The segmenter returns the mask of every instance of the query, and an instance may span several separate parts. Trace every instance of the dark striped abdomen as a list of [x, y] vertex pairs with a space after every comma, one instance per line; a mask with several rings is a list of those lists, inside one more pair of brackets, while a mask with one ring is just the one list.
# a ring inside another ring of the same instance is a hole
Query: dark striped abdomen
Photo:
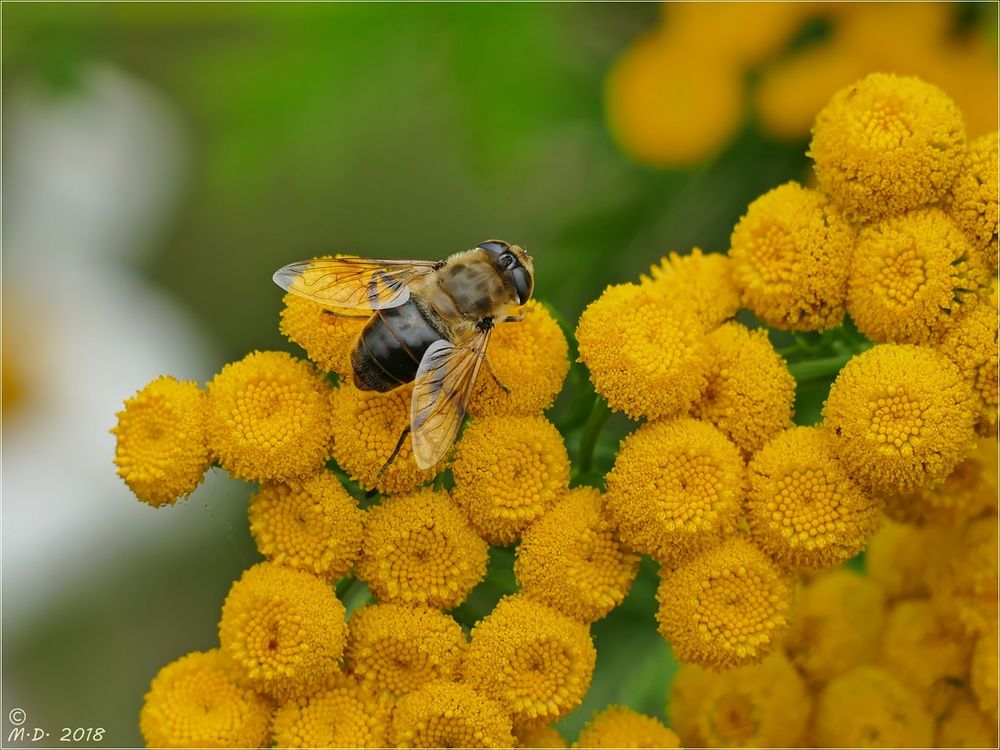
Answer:
[[355, 384], [359, 389], [386, 392], [412, 381], [415, 377], [420, 360], [428, 347], [443, 337], [430, 323], [413, 299], [398, 307], [376, 311], [363, 330], [356, 343], [351, 356]]

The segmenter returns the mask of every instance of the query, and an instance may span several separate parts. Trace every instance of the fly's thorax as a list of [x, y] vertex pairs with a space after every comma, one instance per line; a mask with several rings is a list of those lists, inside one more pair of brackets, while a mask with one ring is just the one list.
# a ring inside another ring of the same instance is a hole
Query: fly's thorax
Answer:
[[448, 258], [444, 265], [428, 277], [428, 281], [418, 293], [437, 315], [454, 325], [473, 324], [486, 317], [499, 318], [509, 308], [517, 304], [516, 292], [497, 270], [488, 253], [478, 248], [455, 254]]

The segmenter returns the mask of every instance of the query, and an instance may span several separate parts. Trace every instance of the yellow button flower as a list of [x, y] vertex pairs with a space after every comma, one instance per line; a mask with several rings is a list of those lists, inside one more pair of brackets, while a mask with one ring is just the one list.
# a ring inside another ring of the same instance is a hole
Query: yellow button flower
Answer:
[[375, 748], [386, 747], [391, 712], [389, 708], [358, 687], [352, 680], [342, 676], [319, 690], [303, 697], [286, 702], [277, 709], [274, 715], [274, 746], [296, 748]]
[[496, 701], [511, 715], [515, 728], [549, 723], [566, 715], [580, 704], [589, 687], [596, 658], [588, 627], [522, 595], [516, 595], [502, 599], [490, 614], [475, 625], [463, 668], [463, 676], [466, 683]]
[[234, 662], [249, 685], [280, 700], [301, 696], [317, 688], [338, 669], [338, 662], [343, 652], [347, 634], [344, 608], [327, 582], [311, 574], [266, 562], [250, 567], [232, 587], [223, 606], [219, 630], [222, 649]]
[[832, 437], [823, 429], [811, 427], [797, 427], [780, 434], [753, 456], [748, 468], [750, 486], [744, 506], [752, 537], [758, 546], [783, 565], [819, 568], [835, 566], [859, 553], [879, 526], [881, 503], [858, 487], [835, 457]]
[[324, 470], [306, 480], [289, 484], [265, 483], [251, 499], [248, 510], [251, 533], [261, 553], [270, 561], [310, 572], [332, 581], [346, 574], [359, 555], [363, 534], [363, 514], [352, 497], [343, 489], [336, 477]]
[[949, 533], [936, 548], [929, 550], [930, 558], [926, 573], [927, 583], [940, 613], [956, 620], [966, 633], [977, 635], [996, 627], [998, 608], [998, 532], [996, 515], [992, 515], [968, 522]]
[[932, 527], [922, 528], [887, 520], [873, 537], [866, 550], [865, 561], [868, 576], [882, 591], [888, 600], [928, 595], [925, 579], [925, 574], [928, 558], [928, 551], [940, 543], [941, 530]]
[[718, 253], [704, 253], [696, 246], [689, 254], [681, 255], [672, 252], [650, 268], [650, 276], [641, 276], [641, 286], [651, 290], [669, 300], [681, 301], [697, 315], [706, 330], [711, 330], [736, 314], [740, 307], [740, 294], [733, 277], [732, 263], [726, 254]]
[[963, 378], [973, 389], [976, 397], [978, 418], [977, 431], [981, 436], [995, 436], [997, 432], [998, 380], [997, 313], [995, 301], [978, 303], [946, 332], [936, 347], [958, 367]]
[[997, 625], [995, 621], [976, 641], [972, 655], [970, 667], [970, 685], [980, 708], [991, 720], [995, 728], [997, 722], [998, 704], [998, 648]]
[[262, 747], [270, 744], [272, 706], [268, 700], [238, 682], [232, 666], [218, 648], [205, 652], [192, 652], [162, 668], [153, 680], [140, 714], [140, 728], [147, 747]]
[[709, 356], [708, 386], [702, 397], [693, 407], [692, 415], [712, 423], [743, 451], [744, 457], [748, 457], [758, 450], [773, 436], [792, 425], [795, 390], [795, 383], [784, 360], [776, 353], [764, 330], [751, 331], [738, 322], [724, 324], [706, 337]]
[[718, 672], [683, 663], [671, 682], [668, 708], [673, 725], [685, 747], [790, 747], [803, 746], [803, 736], [809, 717], [812, 700], [805, 683], [782, 652], [778, 649], [758, 664]]
[[989, 280], [984, 266], [973, 255], [966, 239], [945, 213], [938, 208], [931, 207], [893, 216], [862, 229], [858, 237], [848, 295], [848, 311], [860, 331], [873, 340], [883, 342], [925, 344], [937, 339], [977, 304], [979, 297], [985, 297]]
[[969, 144], [960, 170], [950, 192], [945, 196], [944, 204], [948, 213], [965, 234], [975, 250], [981, 251], [984, 264], [988, 269], [996, 270], [998, 256], [998, 135], [995, 131], [975, 139]]
[[[487, 358], [479, 374], [477, 384], [468, 408], [469, 412], [476, 416], [512, 414], [523, 415], [539, 414], [550, 406], [561, 389], [569, 369], [568, 344], [561, 328], [546, 308], [535, 300], [530, 300], [517, 314], [523, 314], [522, 321], [500, 324], [495, 328], [489, 343]], [[510, 392], [502, 390], [497, 380]]]
[[661, 580], [657, 595], [659, 609], [656, 616], [661, 634], [670, 642], [674, 654], [679, 661], [715, 668], [726, 668], [760, 662], [779, 643], [787, 627], [793, 586], [787, 575], [753, 545], [742, 537], [736, 536], [700, 553], [673, 571], [661, 569]]
[[[972, 698], [963, 694], [938, 721], [933, 747], [944, 748], [978, 748], [993, 747], [997, 745], [997, 733], [996, 722], [983, 713]], [[991, 701], [995, 706], [996, 694]]]
[[648, 422], [623, 440], [614, 466], [607, 476], [606, 512], [617, 526], [622, 541], [636, 551], [651, 555], [666, 565], [672, 565], [686, 555], [716, 540], [736, 523], [744, 491], [744, 466], [738, 448], [709, 423], [683, 417], [684, 419]]
[[479, 747], [513, 747], [511, 721], [496, 702], [476, 692], [469, 685], [440, 681], [428, 684], [404, 697], [397, 705], [393, 715], [392, 726], [393, 744], [398, 747], [454, 747], [458, 748]]
[[798, 331], [828, 329], [840, 325], [844, 313], [849, 269], [855, 238], [853, 230], [836, 206], [821, 192], [804, 187], [793, 181], [772, 189], [752, 202], [733, 230], [729, 255], [733, 262], [734, 278], [741, 291], [743, 305], [753, 311], [760, 320], [773, 327]]
[[334, 440], [332, 454], [338, 465], [366, 490], [374, 489], [383, 494], [402, 494], [432, 480], [441, 469], [441, 464], [422, 471], [413, 458], [411, 438], [405, 439], [397, 456], [386, 470], [380, 474], [405, 429], [410, 426], [410, 404], [413, 388], [411, 383], [386, 393], [359, 390], [350, 383], [344, 383], [333, 391], [332, 408], [334, 417], [333, 434]]
[[345, 656], [348, 668], [365, 690], [395, 700], [435, 680], [453, 681], [459, 677], [461, 662], [467, 643], [462, 627], [448, 615], [427, 607], [413, 607], [394, 604], [368, 605], [353, 614], [349, 622], [349, 637]]
[[822, 189], [833, 197], [853, 221], [876, 219], [935, 202], [948, 190], [959, 172], [965, 147], [965, 132], [961, 114], [953, 102], [939, 89], [917, 78], [875, 73], [837, 92], [816, 118], [809, 154], [815, 161], [815, 172]]
[[441, 609], [450, 609], [460, 604], [485, 575], [488, 561], [488, 544], [472, 529], [466, 516], [445, 493], [424, 489], [411, 495], [385, 499], [381, 504], [368, 510], [361, 556], [356, 566], [356, 573], [380, 600], [410, 605], [426, 605]]
[[576, 332], [581, 360], [587, 365], [594, 387], [607, 401], [612, 410], [623, 412], [633, 419], [674, 416], [686, 412], [705, 389], [708, 363], [704, 349], [704, 328], [692, 308], [667, 299], [647, 285], [623, 284], [609, 287], [583, 311]]
[[452, 468], [455, 484], [452, 497], [468, 514], [475, 528], [490, 544], [505, 545], [515, 541], [524, 529], [544, 513], [569, 486], [569, 457], [561, 435], [543, 416], [499, 416], [476, 419], [466, 429], [459, 443], [456, 458]]
[[812, 683], [822, 684], [854, 666], [875, 661], [879, 653], [881, 633], [885, 615], [884, 596], [875, 583], [868, 578], [848, 569], [836, 569], [817, 577], [800, 590], [795, 600], [791, 628], [785, 645], [789, 657], [806, 679]]
[[195, 383], [178, 381], [171, 376], [161, 376], [148, 384], [133, 397], [125, 401], [125, 409], [117, 413], [118, 423], [111, 431], [117, 438], [115, 460], [118, 474], [140, 500], [154, 507], [173, 504], [179, 497], [188, 495], [197, 488], [211, 462], [205, 431], [206, 406], [204, 396]]
[[858, 666], [829, 683], [818, 696], [811, 744], [821, 747], [930, 747], [933, 739], [934, 723], [922, 706], [918, 695], [889, 673], [875, 666]]
[[680, 748], [678, 735], [654, 717], [645, 715], [625, 706], [612, 705], [602, 711], [596, 712], [591, 720], [584, 726], [574, 747], [584, 748]]
[[329, 388], [321, 374], [310, 365], [283, 352], [253, 352], [238, 362], [227, 364], [208, 385], [208, 427], [209, 445], [222, 466], [233, 476], [252, 481], [269, 480], [281, 481], [305, 476], [318, 470], [329, 456], [332, 420], [329, 404]]
[[622, 602], [636, 574], [639, 557], [631, 553], [619, 542], [604, 514], [602, 497], [595, 488], [581, 487], [570, 491], [525, 531], [518, 547], [514, 572], [524, 594], [556, 609], [566, 615], [588, 623], [600, 619]]
[[837, 436], [837, 452], [846, 469], [856, 480], [878, 492], [907, 492], [919, 486], [931, 486], [943, 480], [974, 447], [974, 409], [972, 392], [961, 379], [958, 369], [942, 355], [928, 348], [903, 345], [879, 345], [855, 357], [843, 367], [832, 386], [823, 410], [824, 426]]
[[773, 54], [779, 52], [808, 14], [808, 7], [792, 3], [767, 2], [750, 5], [740, 2], [714, 2], [710, 3], [661, 3], [664, 26], [676, 37], [681, 37], [699, 63], [709, 54], [749, 66]]
[[515, 746], [522, 748], [567, 748], [567, 743], [556, 729], [549, 725], [541, 725], [521, 729], [515, 732]]
[[351, 354], [356, 338], [367, 323], [366, 313], [355, 310], [329, 311], [310, 299], [289, 293], [284, 296], [284, 307], [281, 313], [280, 330], [289, 340], [303, 348], [311, 361], [324, 371], [336, 373], [342, 378], [351, 379], [353, 375]]

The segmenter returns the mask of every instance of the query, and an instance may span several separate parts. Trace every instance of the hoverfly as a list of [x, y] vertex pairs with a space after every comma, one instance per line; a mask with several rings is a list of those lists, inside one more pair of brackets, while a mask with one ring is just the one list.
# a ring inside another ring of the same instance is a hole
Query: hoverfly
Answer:
[[439, 261], [368, 259], [349, 257], [296, 262], [279, 269], [272, 278], [281, 288], [324, 305], [332, 315], [343, 309], [372, 311], [368, 321], [356, 340], [351, 355], [354, 383], [359, 389], [386, 392], [413, 381], [409, 424], [382, 470], [390, 466], [409, 432], [416, 464], [423, 470], [439, 462], [447, 453], [461, 427], [495, 323], [521, 320], [510, 312], [526, 303], [533, 293], [533, 260], [522, 247], [499, 240], [489, 240], [470, 250], [461, 251]]

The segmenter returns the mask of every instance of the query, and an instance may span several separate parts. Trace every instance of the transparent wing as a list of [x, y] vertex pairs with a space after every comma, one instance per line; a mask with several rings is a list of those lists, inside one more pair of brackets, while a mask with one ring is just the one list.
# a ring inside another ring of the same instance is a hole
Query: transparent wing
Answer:
[[459, 431], [484, 357], [492, 329], [476, 332], [465, 344], [456, 346], [445, 340], [438, 340], [426, 350], [417, 371], [411, 403], [411, 437], [415, 461], [424, 470], [438, 463], [447, 453]]
[[327, 258], [296, 262], [282, 267], [273, 276], [274, 282], [287, 291], [310, 299], [326, 307], [373, 310], [397, 307], [408, 301], [410, 294], [408, 284], [414, 279], [431, 272], [437, 264], [433, 261], [345, 258]]

